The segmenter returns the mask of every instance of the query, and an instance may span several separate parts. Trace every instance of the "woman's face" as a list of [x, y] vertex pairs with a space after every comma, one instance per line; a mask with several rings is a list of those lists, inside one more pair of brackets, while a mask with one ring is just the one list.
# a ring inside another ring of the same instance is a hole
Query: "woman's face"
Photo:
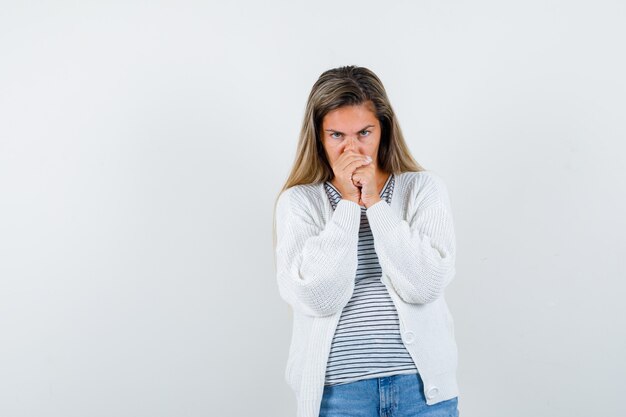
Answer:
[[377, 157], [381, 134], [381, 130], [380, 123], [375, 114], [371, 109], [371, 102], [358, 105], [344, 106], [331, 111], [324, 116], [322, 123], [322, 141], [329, 163], [333, 166], [338, 157], [347, 149], [351, 149], [363, 155], [369, 155], [372, 159], [372, 163], [377, 167]]

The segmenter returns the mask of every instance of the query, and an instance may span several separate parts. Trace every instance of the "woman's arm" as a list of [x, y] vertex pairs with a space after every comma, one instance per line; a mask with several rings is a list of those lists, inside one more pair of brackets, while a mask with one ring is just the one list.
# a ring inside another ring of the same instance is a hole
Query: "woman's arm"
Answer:
[[408, 204], [416, 212], [408, 214], [409, 222], [400, 218], [383, 199], [369, 207], [366, 212], [374, 239], [374, 245], [382, 269], [388, 275], [393, 286], [400, 297], [407, 303], [420, 304], [429, 303], [439, 298], [455, 274], [455, 234], [447, 190], [441, 179], [429, 176], [419, 194], [420, 203]]
[[280, 195], [276, 208], [276, 253], [278, 286], [281, 297], [295, 309], [305, 314], [321, 317], [333, 314], [342, 310], [352, 296], [357, 266], [358, 233], [360, 224], [361, 210], [358, 204], [347, 200], [340, 200], [331, 218], [323, 229], [314, 221], [292, 189], [288, 189]]

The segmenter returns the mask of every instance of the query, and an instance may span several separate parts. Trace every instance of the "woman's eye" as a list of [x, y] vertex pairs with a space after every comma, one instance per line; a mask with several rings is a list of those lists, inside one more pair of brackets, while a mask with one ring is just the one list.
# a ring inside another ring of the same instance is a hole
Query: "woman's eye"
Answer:
[[[335, 138], [339, 138], [340, 137], [341, 133], [336, 132], [332, 132], [334, 133], [331, 133], [331, 137]], [[335, 136], [335, 135], [339, 135], [339, 136]]]
[[364, 130], [360, 132], [362, 136], [368, 136], [371, 132], [368, 130]]

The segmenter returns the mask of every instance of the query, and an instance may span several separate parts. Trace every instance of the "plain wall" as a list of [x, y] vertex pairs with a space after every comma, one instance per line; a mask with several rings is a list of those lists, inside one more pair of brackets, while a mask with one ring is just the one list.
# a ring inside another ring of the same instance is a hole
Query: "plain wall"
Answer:
[[0, 7], [0, 416], [9, 417], [295, 416], [295, 398], [283, 378], [291, 332], [290, 310], [277, 293], [272, 250], [272, 217], [275, 198], [291, 169], [306, 99], [314, 81], [325, 69], [352, 64], [369, 67], [381, 77], [417, 162], [440, 175], [448, 185], [457, 236], [457, 275], [445, 294], [454, 317], [459, 356], [459, 409], [463, 417], [623, 417], [622, 398], [626, 388], [626, 313], [624, 303], [626, 268], [625, 76], [626, 7], [619, 1], [479, 1], [221, 2], [59, 2], [1, 2]]

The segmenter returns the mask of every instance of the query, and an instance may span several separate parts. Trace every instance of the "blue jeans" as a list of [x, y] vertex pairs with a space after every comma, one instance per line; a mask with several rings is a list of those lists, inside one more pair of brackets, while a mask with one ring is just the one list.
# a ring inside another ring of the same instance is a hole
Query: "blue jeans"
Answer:
[[443, 401], [433, 405], [427, 405], [423, 390], [423, 382], [419, 374], [401, 374], [385, 377], [371, 378], [353, 382], [324, 387], [319, 417], [455, 417], [459, 416], [458, 407], [458, 397]]

